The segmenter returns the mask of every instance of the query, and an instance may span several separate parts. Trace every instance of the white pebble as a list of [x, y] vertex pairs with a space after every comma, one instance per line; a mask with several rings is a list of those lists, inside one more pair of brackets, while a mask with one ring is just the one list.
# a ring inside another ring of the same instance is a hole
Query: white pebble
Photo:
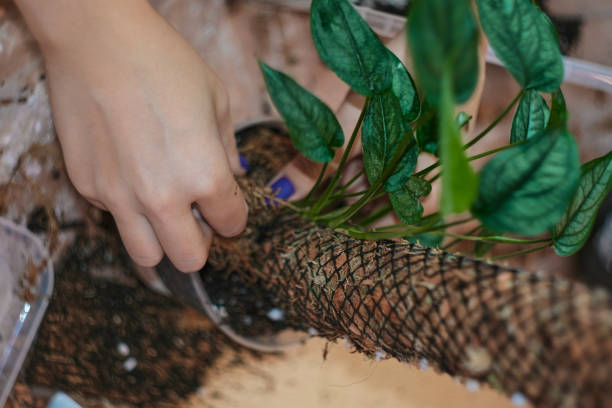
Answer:
[[476, 380], [472, 379], [468, 379], [465, 384], [465, 385], [468, 390], [468, 391], [475, 392], [479, 390], [479, 384]]
[[311, 327], [308, 330], [308, 332], [309, 336], [314, 337], [318, 335], [318, 331], [315, 328]]
[[267, 316], [268, 318], [269, 319], [273, 321], [280, 321], [284, 319], [284, 313], [281, 309], [275, 308], [268, 310]]
[[121, 342], [117, 344], [117, 352], [123, 357], [127, 357], [129, 354], [130, 353], [130, 349], [128, 345], [122, 342]]
[[511, 402], [516, 406], [524, 406], [528, 404], [527, 398], [521, 393], [519, 392], [515, 392], [511, 397]]
[[429, 369], [429, 366], [428, 361], [426, 358], [422, 358], [419, 362], [419, 368], [421, 371], [425, 371]]
[[353, 345], [352, 344], [351, 340], [346, 336], [344, 338], [344, 347], [348, 349], [351, 349]]
[[7, 167], [12, 169], [17, 163], [18, 159], [18, 156], [16, 155], [11, 151], [6, 151], [2, 156], [2, 161]]
[[387, 353], [383, 351], [376, 351], [375, 356], [375, 361], [378, 362], [387, 357]]
[[133, 357], [131, 357], [126, 360], [125, 360], [123, 364], [123, 368], [127, 371], [130, 372], [135, 369], [138, 363], [136, 359]]
[[223, 306], [213, 305], [214, 310], [216, 311], [218, 315], [221, 319], [225, 319], [229, 316], [225, 307]]
[[42, 172], [42, 168], [41, 164], [37, 161], [30, 161], [25, 165], [25, 169], [24, 170], [26, 175], [30, 178], [34, 178], [38, 177], [41, 173]]

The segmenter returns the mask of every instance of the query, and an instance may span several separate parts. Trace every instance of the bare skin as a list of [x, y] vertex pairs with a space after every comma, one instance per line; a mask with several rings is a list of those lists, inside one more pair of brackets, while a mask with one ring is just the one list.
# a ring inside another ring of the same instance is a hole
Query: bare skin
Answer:
[[[243, 173], [237, 153], [227, 95], [221, 82], [190, 45], [143, 0], [95, 0], [84, 2], [80, 0], [16, 0], [44, 55], [55, 124], [70, 178], [77, 190], [95, 206], [110, 211], [114, 217], [126, 249], [135, 262], [143, 266], [156, 266], [165, 252], [179, 270], [190, 272], [198, 270], [205, 264], [214, 231], [227, 237], [239, 234], [245, 227], [248, 208], [233, 175]], [[200, 226], [192, 214], [194, 203], [199, 209], [208, 225]]]

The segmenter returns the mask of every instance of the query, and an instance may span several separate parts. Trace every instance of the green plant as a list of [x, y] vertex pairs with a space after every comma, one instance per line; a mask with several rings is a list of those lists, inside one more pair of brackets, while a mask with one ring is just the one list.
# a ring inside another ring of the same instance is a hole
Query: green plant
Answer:
[[[295, 209], [304, 217], [362, 239], [404, 238], [438, 247], [445, 236], [455, 238], [446, 248], [461, 240], [476, 241], [475, 254], [483, 257], [492, 245], [507, 243], [529, 245], [521, 254], [552, 246], [560, 256], [572, 254], [584, 244], [599, 206], [612, 185], [612, 151], [580, 167], [576, 143], [567, 126], [568, 114], [560, 87], [563, 79], [563, 64], [554, 29], [547, 16], [529, 0], [479, 0], [475, 2], [482, 27], [497, 55], [522, 88], [494, 122], [466, 144], [462, 143], [461, 130], [470, 119], [463, 113], [456, 115], [456, 106], [468, 100], [477, 85], [479, 30], [471, 0], [413, 0], [408, 17], [409, 41], [418, 80], [419, 89], [406, 68], [381, 42], [347, 0], [312, 0], [311, 25], [313, 40], [322, 60], [355, 91], [367, 98], [335, 175], [325, 184], [323, 179], [326, 163], [316, 184], [306, 198], [296, 204]], [[309, 159], [323, 163], [331, 162], [335, 149], [344, 143], [344, 135], [333, 113], [325, 104], [286, 75], [260, 62], [267, 87], [273, 101], [288, 127], [293, 143]], [[360, 128], [362, 133], [364, 171], [371, 186], [365, 190], [351, 195], [345, 191], [357, 178], [340, 187], [339, 181]], [[491, 151], [470, 156], [467, 150], [486, 136], [518, 103], [508, 145]], [[439, 211], [425, 216], [420, 200], [431, 192], [431, 183], [441, 177], [442, 191]], [[450, 234], [447, 228], [475, 219], [481, 224], [465, 235]], [[435, 154], [439, 159], [434, 165], [415, 173], [418, 154]], [[401, 223], [381, 228], [371, 227], [372, 223], [394, 210]], [[390, 203], [370, 213], [365, 213], [365, 206], [381, 196], [388, 196]], [[469, 161], [495, 154], [478, 175], [472, 168]], [[448, 216], [467, 212], [471, 215], [451, 222]], [[550, 110], [541, 92], [551, 93], [552, 105]], [[359, 199], [349, 206], [342, 203], [350, 195]]]

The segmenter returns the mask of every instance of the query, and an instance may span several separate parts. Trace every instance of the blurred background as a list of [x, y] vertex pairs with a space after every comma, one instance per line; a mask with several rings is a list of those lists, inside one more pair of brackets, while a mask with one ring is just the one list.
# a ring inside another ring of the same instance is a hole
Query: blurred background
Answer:
[[[9, 407], [45, 406], [50, 396], [61, 389], [84, 406], [101, 407], [157, 406], [162, 407], [344, 407], [498, 407], [527, 404], [518, 395], [513, 402], [490, 389], [482, 390], [475, 381], [461, 384], [448, 376], [433, 373], [424, 362], [417, 368], [392, 361], [376, 362], [352, 353], [350, 347], [313, 338], [305, 345], [277, 355], [264, 355], [241, 348], [222, 335], [206, 317], [144, 287], [136, 277], [107, 215], [88, 206], [74, 191], [66, 176], [52, 125], [41, 55], [11, 1], [0, 0], [0, 215], [30, 228], [48, 247], [55, 266], [55, 287], [47, 313], [7, 403]], [[256, 62], [256, 57], [285, 72], [330, 103], [338, 98], [335, 78], [321, 63], [310, 39], [308, 16], [302, 3], [235, 0], [151, 0], [158, 11], [181, 32], [223, 78], [230, 95], [233, 119], [238, 123], [273, 114]], [[612, 4], [607, 0], [553, 0], [540, 2], [557, 27], [563, 52], [568, 56], [612, 68]], [[511, 260], [512, 264], [536, 271], [577, 276], [590, 282], [612, 286], [612, 200], [608, 196], [586, 248], [574, 257], [560, 258], [550, 250]], [[563, 88], [571, 115], [570, 129], [578, 141], [582, 163], [612, 149], [612, 92], [567, 83]], [[519, 90], [505, 70], [490, 63], [476, 130], [490, 123]], [[505, 143], [510, 132], [510, 117], [477, 148], [487, 150]], [[406, 8], [405, 1], [372, 1], [360, 5], [401, 16]], [[397, 17], [376, 15], [382, 28], [397, 23]]]

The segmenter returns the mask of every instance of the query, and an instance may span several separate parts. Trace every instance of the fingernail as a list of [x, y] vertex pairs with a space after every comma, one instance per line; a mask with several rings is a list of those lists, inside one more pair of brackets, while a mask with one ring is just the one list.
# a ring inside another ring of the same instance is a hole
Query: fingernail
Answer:
[[277, 198], [286, 200], [294, 194], [295, 189], [291, 181], [286, 177], [282, 177], [277, 180], [270, 186], [275, 193]]
[[239, 154], [239, 159], [241, 167], [247, 172], [251, 171], [250, 170], [250, 165], [246, 159], [242, 154]]

